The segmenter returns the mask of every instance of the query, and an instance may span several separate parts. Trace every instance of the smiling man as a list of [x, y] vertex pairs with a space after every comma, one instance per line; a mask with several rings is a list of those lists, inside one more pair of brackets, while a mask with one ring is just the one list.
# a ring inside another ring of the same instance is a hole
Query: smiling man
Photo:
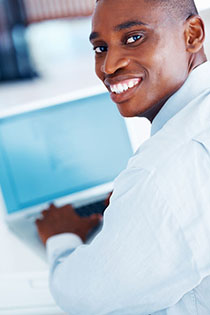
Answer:
[[206, 60], [203, 45], [205, 35], [203, 22], [198, 15], [193, 0], [165, 0], [98, 0], [95, 8], [90, 39], [95, 51], [96, 72], [109, 91], [121, 114], [127, 117], [147, 117], [152, 123], [151, 138], [143, 144], [129, 162], [127, 167], [116, 180], [110, 203], [105, 212], [102, 230], [89, 245], [82, 244], [88, 232], [100, 219], [97, 215], [84, 220], [76, 216], [70, 205], [59, 209], [53, 207], [43, 213], [43, 219], [37, 221], [38, 230], [44, 243], [46, 243], [51, 267], [51, 290], [58, 304], [69, 314], [92, 315], [112, 314], [139, 315], [210, 315], [210, 309], [210, 69], [210, 63]]
[[[178, 1], [168, 0], [126, 1], [99, 1], [93, 19], [93, 31], [89, 37], [94, 46], [96, 54], [96, 72], [98, 76], [104, 83], [110, 92], [113, 101], [117, 103], [120, 111], [123, 116], [144, 116], [152, 120], [168, 98], [178, 90], [183, 84], [191, 71], [198, 65], [206, 60], [202, 47], [204, 34], [203, 25], [202, 21], [195, 17], [197, 11], [192, 0], [183, 0], [181, 6]], [[195, 36], [197, 43], [193, 42]]]

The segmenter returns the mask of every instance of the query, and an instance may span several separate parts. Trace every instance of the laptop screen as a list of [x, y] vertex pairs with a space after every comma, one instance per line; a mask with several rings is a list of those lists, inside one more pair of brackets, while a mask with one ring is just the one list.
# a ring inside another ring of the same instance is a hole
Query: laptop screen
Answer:
[[8, 213], [12, 213], [35, 205], [103, 184], [112, 181], [126, 166], [129, 158], [132, 154], [132, 149], [124, 120], [119, 114], [115, 104], [110, 100], [108, 93], [92, 96], [77, 100], [63, 103], [53, 106], [0, 119], [0, 182]]

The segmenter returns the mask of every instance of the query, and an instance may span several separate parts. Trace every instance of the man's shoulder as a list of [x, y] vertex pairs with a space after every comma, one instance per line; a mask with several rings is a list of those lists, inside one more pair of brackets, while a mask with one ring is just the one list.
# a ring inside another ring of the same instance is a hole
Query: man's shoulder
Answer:
[[168, 135], [160, 133], [149, 139], [142, 145], [130, 160], [128, 166], [130, 168], [146, 170], [149, 174], [153, 173], [161, 176], [163, 174], [168, 177], [169, 176], [176, 175], [177, 169], [184, 173], [188, 172], [189, 167], [195, 168], [195, 165], [202, 168], [202, 165], [200, 165], [199, 160], [207, 158], [208, 159], [210, 155], [210, 128], [206, 128], [206, 129], [197, 134], [191, 137], [175, 138], [177, 137], [172, 138]]

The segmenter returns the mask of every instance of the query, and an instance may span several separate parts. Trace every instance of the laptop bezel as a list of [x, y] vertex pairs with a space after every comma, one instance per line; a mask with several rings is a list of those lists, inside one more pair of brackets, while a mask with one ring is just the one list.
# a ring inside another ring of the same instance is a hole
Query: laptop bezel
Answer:
[[[8, 213], [3, 193], [0, 186], [0, 202], [3, 213], [4, 220], [8, 223], [21, 218], [25, 218], [26, 216], [37, 215], [38, 216], [43, 209], [47, 209], [52, 202], [57, 206], [59, 206], [70, 203], [74, 206], [77, 207], [81, 206], [94, 199], [95, 201], [100, 200], [106, 196], [113, 188], [113, 181], [92, 188], [86, 189], [80, 192], [73, 193], [66, 196], [56, 198], [55, 200], [49, 200], [38, 205], [32, 206], [28, 208], [24, 208], [16, 212], [12, 213]], [[46, 99], [24, 104], [19, 106], [6, 109], [0, 112], [0, 120], [5, 118], [46, 108], [55, 106], [60, 103], [69, 102], [103, 94], [107, 93], [107, 90], [102, 86], [95, 86], [95, 87], [79, 90], [65, 94], [59, 95], [55, 97]], [[132, 140], [130, 126], [129, 121], [125, 118], [125, 122], [128, 133], [129, 140], [134, 153], [135, 146]]]

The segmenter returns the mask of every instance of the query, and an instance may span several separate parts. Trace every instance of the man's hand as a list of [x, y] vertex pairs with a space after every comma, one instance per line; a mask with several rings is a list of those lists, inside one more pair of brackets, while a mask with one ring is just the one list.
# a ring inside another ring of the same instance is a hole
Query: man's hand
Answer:
[[102, 218], [102, 216], [98, 214], [95, 214], [88, 217], [82, 218], [78, 216], [71, 205], [66, 205], [62, 207], [58, 208], [53, 204], [46, 210], [42, 211], [43, 218], [36, 220], [37, 230], [38, 228], [38, 233], [44, 245], [45, 245], [48, 238], [54, 235], [62, 233], [72, 233], [76, 234], [84, 241], [85, 241], [89, 233], [92, 229], [98, 225]]

